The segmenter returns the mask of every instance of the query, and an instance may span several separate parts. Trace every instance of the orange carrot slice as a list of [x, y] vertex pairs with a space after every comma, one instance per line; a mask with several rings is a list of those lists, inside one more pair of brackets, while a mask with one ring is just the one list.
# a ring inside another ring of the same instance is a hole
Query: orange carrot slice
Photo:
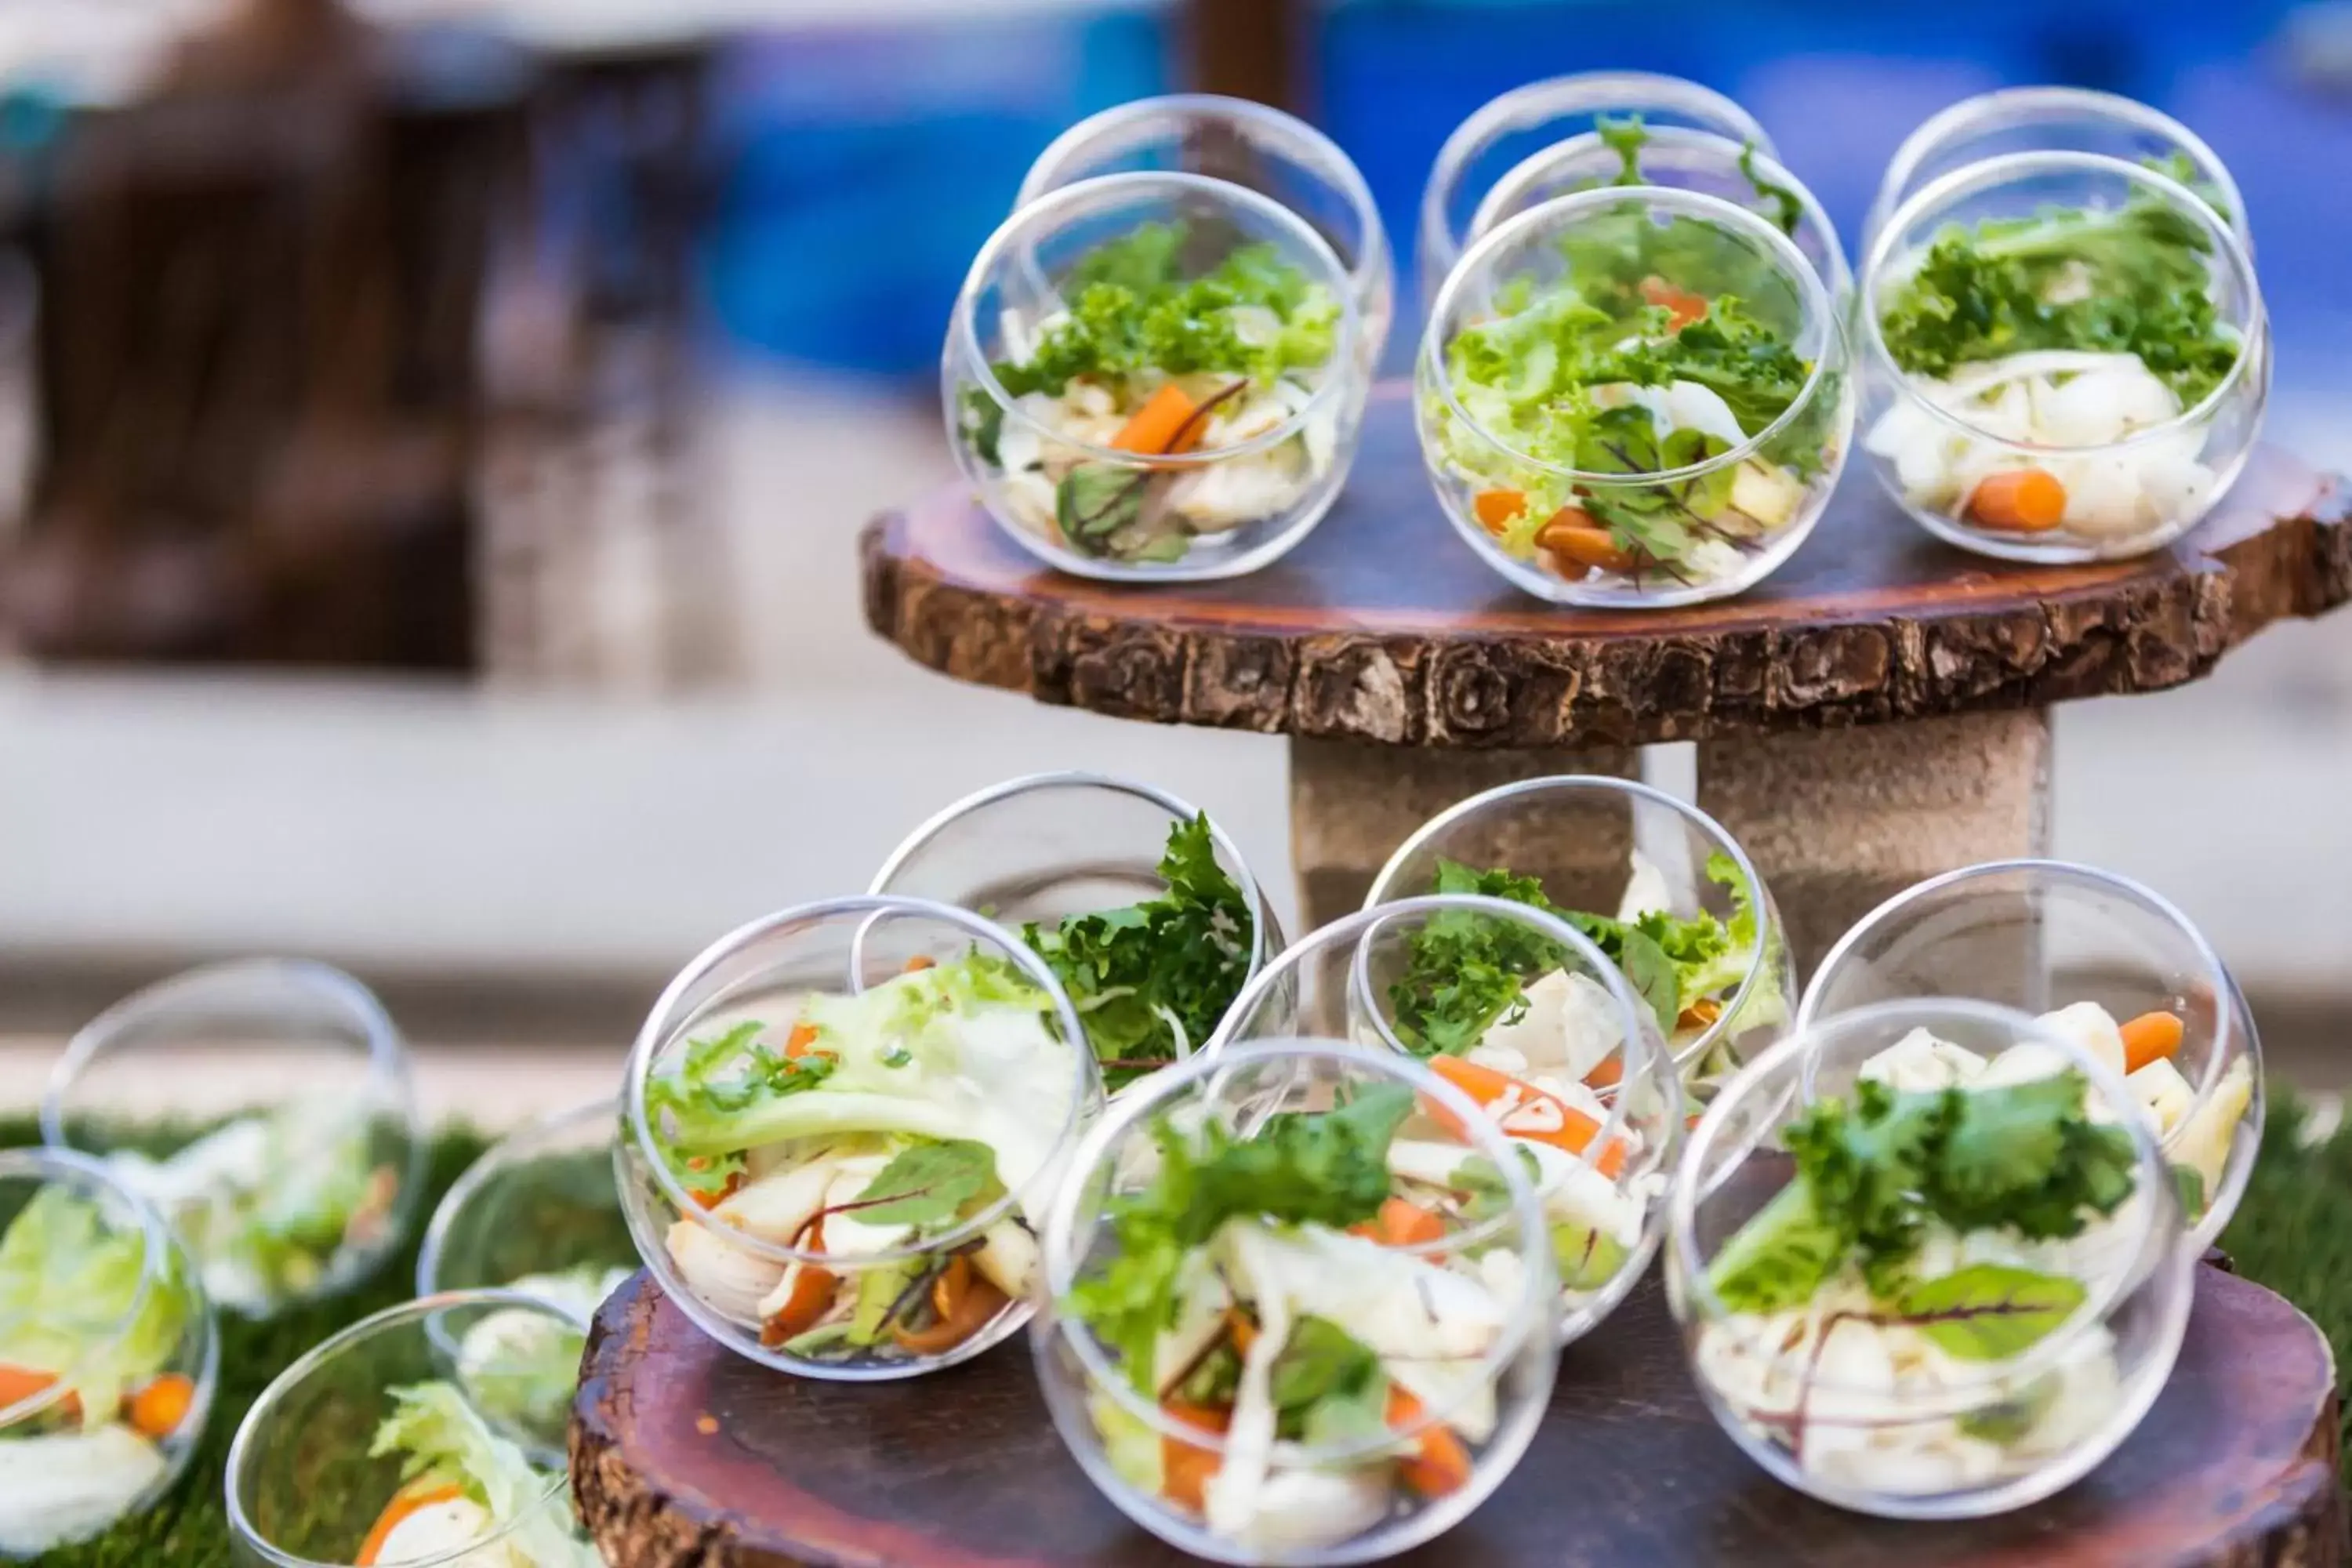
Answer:
[[2124, 1046], [2126, 1070], [2133, 1073], [2154, 1061], [2171, 1058], [2178, 1052], [2185, 1035], [2184, 1021], [2170, 1012], [2154, 1011], [2135, 1017], [2118, 1026]]
[[1125, 423], [1110, 443], [1116, 449], [1140, 454], [1170, 454], [1187, 450], [1200, 439], [1202, 422], [1194, 421], [1197, 405], [1181, 388], [1171, 382], [1160, 387]]
[[1235, 1353], [1245, 1357], [1255, 1341], [1258, 1331], [1256, 1324], [1239, 1310], [1229, 1308], [1225, 1314], [1228, 1337]]
[[1616, 1087], [1622, 1080], [1622, 1062], [1621, 1056], [1612, 1056], [1597, 1065], [1586, 1074], [1582, 1081], [1589, 1087], [1599, 1089]]
[[1566, 506], [1547, 521], [1537, 534], [1537, 543], [1561, 559], [1580, 566], [1618, 573], [1632, 572], [1637, 563], [1633, 553], [1621, 546], [1606, 529], [1597, 526], [1590, 515], [1580, 509]]
[[916, 1354], [940, 1354], [960, 1345], [994, 1320], [1009, 1301], [1004, 1293], [973, 1268], [967, 1255], [957, 1255], [933, 1285], [932, 1300], [938, 1321], [919, 1331], [894, 1323], [891, 1335], [899, 1347]]
[[1968, 517], [1981, 527], [2006, 531], [2036, 532], [2055, 529], [2063, 521], [2067, 497], [2063, 483], [2046, 470], [2030, 468], [1992, 473], [1979, 481], [1968, 500]]
[[399, 1489], [375, 1521], [354, 1560], [355, 1568], [373, 1568], [390, 1536], [404, 1520], [421, 1510], [460, 1497], [462, 1489], [458, 1485], [419, 1480]]
[[1526, 494], [1514, 489], [1496, 489], [1480, 492], [1473, 499], [1474, 512], [1480, 523], [1490, 532], [1500, 533], [1511, 521], [1525, 512], [1528, 503]]
[[1391, 1196], [1382, 1203], [1376, 1224], [1381, 1237], [1387, 1245], [1399, 1247], [1424, 1245], [1441, 1240], [1445, 1233], [1444, 1222], [1438, 1215], [1403, 1198]]
[[[1550, 1144], [1572, 1154], [1583, 1154], [1601, 1131], [1599, 1122], [1558, 1098], [1509, 1075], [1453, 1057], [1440, 1056], [1431, 1058], [1431, 1068], [1476, 1100], [1507, 1136]], [[1593, 1161], [1594, 1169], [1613, 1180], [1622, 1173], [1626, 1152], [1622, 1140], [1612, 1139]], [[1451, 1121], [1442, 1110], [1437, 1113], [1441, 1121]]]
[[[1398, 1474], [1407, 1487], [1424, 1499], [1434, 1499], [1450, 1494], [1467, 1483], [1471, 1474], [1471, 1458], [1460, 1437], [1441, 1422], [1431, 1424], [1414, 1436], [1415, 1455], [1401, 1461]], [[1425, 1410], [1417, 1398], [1399, 1385], [1391, 1383], [1384, 1419], [1391, 1427], [1403, 1427], [1422, 1418]]]
[[1666, 309], [1669, 313], [1668, 330], [1675, 332], [1706, 317], [1709, 308], [1704, 296], [1680, 288], [1655, 275], [1643, 278], [1640, 285], [1641, 295], [1646, 303]]
[[[1174, 1503], [1198, 1512], [1205, 1508], [1205, 1486], [1221, 1467], [1222, 1456], [1213, 1450], [1189, 1443], [1173, 1435], [1162, 1434], [1162, 1494]], [[1230, 1408], [1169, 1402], [1161, 1408], [1175, 1422], [1213, 1435], [1223, 1436], [1230, 1426]]]
[[819, 1032], [814, 1025], [803, 1021], [793, 1025], [787, 1037], [783, 1054], [789, 1058], [798, 1058], [814, 1054]]
[[[804, 1264], [799, 1266], [793, 1289], [782, 1309], [761, 1324], [761, 1342], [766, 1347], [780, 1345], [814, 1327], [832, 1302], [838, 1284], [837, 1277], [828, 1270]], [[808, 1234], [805, 1251], [823, 1252], [823, 1220], [820, 1216]]]
[[[0, 1409], [37, 1397], [58, 1382], [57, 1373], [40, 1369], [0, 1363]], [[71, 1413], [79, 1415], [78, 1405]]]
[[125, 1412], [132, 1427], [151, 1438], [163, 1439], [177, 1430], [186, 1418], [194, 1403], [194, 1386], [192, 1379], [181, 1373], [165, 1373], [152, 1379], [128, 1399]]

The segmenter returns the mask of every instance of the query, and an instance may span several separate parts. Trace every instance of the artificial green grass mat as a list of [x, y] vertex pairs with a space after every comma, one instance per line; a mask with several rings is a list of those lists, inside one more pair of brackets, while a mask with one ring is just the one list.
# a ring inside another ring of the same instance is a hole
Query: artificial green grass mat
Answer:
[[[43, 1568], [231, 1568], [233, 1562], [222, 1498], [224, 1463], [230, 1442], [247, 1409], [283, 1367], [338, 1328], [413, 1295], [417, 1237], [414, 1237], [362, 1289], [335, 1300], [297, 1309], [266, 1324], [222, 1318], [220, 1381], [206, 1437], [176, 1490], [160, 1506], [89, 1542], [53, 1552], [37, 1560]], [[2260, 1160], [2242, 1207], [2222, 1242], [2241, 1274], [2278, 1291], [2315, 1318], [2333, 1347], [2340, 1381], [2352, 1372], [2352, 1121], [2314, 1149], [2300, 1147], [2301, 1110], [2284, 1098], [2273, 1106]], [[418, 1225], [486, 1144], [471, 1131], [450, 1131], [432, 1146], [428, 1192]], [[0, 1147], [37, 1141], [37, 1133], [26, 1121], [0, 1121]], [[2346, 1460], [2352, 1467], [2352, 1434], [2347, 1434]], [[2346, 1410], [2352, 1415], [2352, 1386], [2346, 1386]]]

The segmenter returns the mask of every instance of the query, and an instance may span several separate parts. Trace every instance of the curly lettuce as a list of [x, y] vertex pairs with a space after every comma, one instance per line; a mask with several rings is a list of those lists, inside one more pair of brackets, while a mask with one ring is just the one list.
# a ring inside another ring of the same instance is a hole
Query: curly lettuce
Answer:
[[195, 1314], [193, 1289], [175, 1248], [163, 1250], [163, 1267], [141, 1295], [146, 1256], [146, 1235], [67, 1187], [52, 1184], [35, 1193], [0, 1237], [0, 1363], [50, 1373], [77, 1394], [84, 1413], [111, 1413], [126, 1395], [171, 1365]]

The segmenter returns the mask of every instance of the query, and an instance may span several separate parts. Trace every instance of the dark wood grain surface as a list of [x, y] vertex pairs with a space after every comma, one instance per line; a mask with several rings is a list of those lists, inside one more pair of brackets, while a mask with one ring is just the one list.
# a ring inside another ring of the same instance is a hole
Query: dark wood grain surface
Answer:
[[1402, 386], [1376, 391], [1360, 453], [1340, 502], [1310, 537], [1275, 566], [1233, 582], [1146, 587], [1095, 583], [1045, 570], [1003, 536], [960, 485], [868, 524], [861, 542], [868, 625], [919, 661], [956, 678], [1126, 718], [1430, 747], [1634, 744], [1729, 731], [1816, 728], [2041, 705], [2083, 696], [2161, 689], [2200, 678], [2235, 643], [2278, 618], [2315, 614], [2352, 597], [2352, 538], [2344, 488], [2273, 448], [2261, 448], [2218, 513], [2170, 549], [2135, 562], [2063, 568], [2001, 564], [1941, 545], [1901, 516], [1857, 460], [1816, 532], [1780, 573], [1737, 601], [1638, 615], [1553, 607], [1517, 592], [1485, 565], [1444, 521], [1424, 475]]
[[[2193, 1314], [2175, 1376], [2140, 1428], [2105, 1465], [2057, 1498], [2007, 1517], [1960, 1524], [1904, 1524], [1845, 1514], [1780, 1486], [1744, 1458], [1698, 1404], [1654, 1271], [1601, 1330], [1565, 1352], [1551, 1409], [1524, 1461], [1480, 1510], [1444, 1538], [1395, 1561], [1411, 1568], [2335, 1568], [2345, 1562], [2333, 1362], [2315, 1326], [2275, 1295], [2210, 1268], [2199, 1268]], [[591, 1338], [572, 1429], [572, 1472], [584, 1518], [611, 1568], [1162, 1568], [1192, 1561], [1130, 1523], [1097, 1493], [1064, 1449], [1043, 1407], [1025, 1341], [1018, 1337], [969, 1365], [924, 1379], [864, 1387], [795, 1380], [755, 1367], [702, 1337], [641, 1273], [603, 1307]]]

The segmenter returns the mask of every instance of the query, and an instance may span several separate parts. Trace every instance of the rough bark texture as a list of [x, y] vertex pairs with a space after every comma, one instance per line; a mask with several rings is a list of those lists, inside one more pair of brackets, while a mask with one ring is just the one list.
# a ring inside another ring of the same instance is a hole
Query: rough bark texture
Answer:
[[1903, 518], [1862, 471], [1851, 472], [1813, 538], [1765, 585], [1730, 603], [1633, 616], [1547, 607], [1511, 589], [1452, 533], [1428, 490], [1402, 390], [1377, 393], [1348, 492], [1314, 534], [1274, 567], [1233, 582], [1138, 589], [1066, 577], [1035, 564], [958, 488], [870, 523], [861, 538], [868, 624], [919, 661], [956, 678], [1120, 717], [1421, 747], [1604, 748], [1727, 733], [1815, 729], [2033, 707], [2078, 697], [2161, 689], [2200, 678], [2228, 648], [2278, 618], [2315, 614], [2352, 598], [2352, 541], [2343, 489], [2273, 449], [2259, 450], [2225, 506], [2184, 542], [2142, 560], [2067, 569], [2003, 565], [1942, 546]]
[[[2347, 1561], [2333, 1367], [2326, 1343], [2307, 1320], [2262, 1288], [2200, 1268], [2188, 1334], [2170, 1383], [2137, 1431], [2094, 1474], [2053, 1500], [2000, 1518], [1948, 1525], [1874, 1521], [1825, 1507], [1774, 1483], [1738, 1452], [1700, 1405], [1654, 1275], [1600, 1331], [1564, 1353], [1550, 1411], [1520, 1467], [1469, 1521], [1402, 1561], [1426, 1568], [1561, 1568], [1562, 1564], [1748, 1568], [2334, 1568]], [[751, 1365], [701, 1337], [642, 1275], [604, 1305], [589, 1344], [572, 1429], [572, 1474], [583, 1516], [610, 1568], [1171, 1568], [1192, 1561], [1145, 1534], [1099, 1496], [1065, 1451], [1044, 1410], [1027, 1348], [1014, 1341], [955, 1371], [906, 1383], [861, 1386], [793, 1380]]]

